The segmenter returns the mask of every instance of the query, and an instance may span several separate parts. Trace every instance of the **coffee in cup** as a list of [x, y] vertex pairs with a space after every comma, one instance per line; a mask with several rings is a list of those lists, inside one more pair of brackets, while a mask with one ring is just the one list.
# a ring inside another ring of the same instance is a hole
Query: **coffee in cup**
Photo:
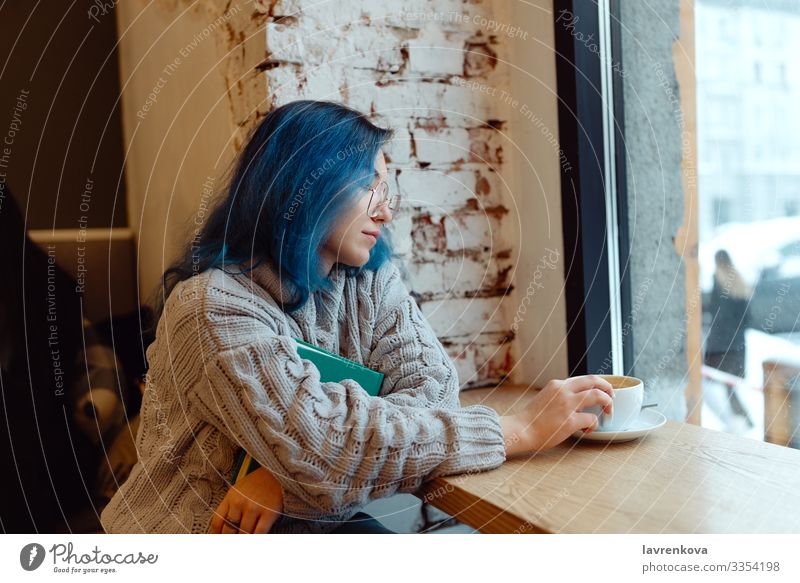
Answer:
[[598, 431], [623, 431], [629, 428], [638, 418], [642, 407], [644, 391], [642, 382], [639, 378], [617, 375], [596, 375], [610, 383], [613, 389], [612, 414], [605, 413], [599, 405], [591, 407], [584, 411], [598, 415]]

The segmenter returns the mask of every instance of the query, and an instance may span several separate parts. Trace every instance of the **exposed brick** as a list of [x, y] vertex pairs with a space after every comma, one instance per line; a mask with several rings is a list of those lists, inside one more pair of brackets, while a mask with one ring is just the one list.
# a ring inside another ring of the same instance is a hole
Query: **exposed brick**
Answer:
[[487, 386], [494, 386], [505, 379], [513, 366], [512, 345], [504, 341], [504, 336], [500, 334], [486, 334], [477, 336], [475, 341], [468, 344], [453, 343], [446, 347], [446, 351], [452, 358], [457, 370], [460, 384], [463, 389], [475, 388]]
[[490, 298], [451, 298], [421, 302], [421, 310], [431, 324], [432, 328], [442, 337], [468, 337], [474, 334], [505, 331], [507, 327], [502, 306], [502, 297], [492, 297]]
[[407, 204], [416, 207], [429, 207], [435, 209], [440, 209], [450, 207], [462, 207], [468, 199], [476, 196], [475, 191], [476, 177], [475, 172], [467, 171], [439, 172], [431, 170], [403, 169], [397, 177], [399, 193], [406, 198]]
[[431, 82], [405, 78], [399, 78], [380, 86], [374, 91], [370, 91], [372, 98], [372, 107], [367, 109], [388, 117], [405, 121], [409, 118], [420, 118], [441, 121], [444, 125], [454, 127], [480, 127], [486, 124], [483, 120], [496, 117], [495, 102], [490, 98], [477, 100], [474, 91], [452, 80], [445, 82]]
[[506, 203], [511, 197], [511, 188], [502, 174], [484, 167], [480, 171], [476, 173], [476, 179], [475, 186], [473, 191], [480, 203], [480, 208], [495, 207]]
[[404, 204], [429, 211], [444, 212], [466, 207], [484, 212], [488, 208], [499, 206], [505, 201], [509, 190], [498, 173], [484, 170], [455, 170], [447, 171], [427, 169], [404, 168], [400, 170], [397, 179], [398, 192], [405, 197]]
[[415, 252], [426, 252], [440, 253], [444, 251], [446, 246], [445, 232], [443, 222], [445, 217], [429, 214], [418, 214], [412, 217], [412, 231], [411, 235]]
[[406, 256], [411, 255], [413, 250], [412, 243], [412, 229], [413, 225], [412, 218], [412, 213], [407, 209], [402, 209], [395, 213], [389, 227], [391, 231], [395, 251], [399, 254]]
[[411, 159], [411, 155], [412, 137], [410, 133], [407, 129], [400, 127], [393, 127], [394, 132], [394, 136], [392, 140], [384, 146], [384, 152], [387, 159], [387, 164], [408, 164]]
[[279, 22], [271, 22], [267, 28], [267, 48], [272, 59], [279, 61], [302, 63], [308, 66], [320, 65], [372, 69], [380, 71], [397, 71], [403, 63], [401, 52], [400, 41], [391, 30], [381, 26], [373, 26], [360, 22], [346, 25], [335, 42], [331, 42], [330, 31], [322, 28], [310, 31], [300, 23], [294, 21], [290, 26]]
[[496, 295], [508, 286], [507, 274], [509, 267], [506, 260], [490, 256], [481, 259], [465, 255], [460, 256], [439, 258], [436, 262], [413, 261], [408, 264], [413, 290], [424, 299], [440, 299], [446, 297], [466, 297]]
[[438, 165], [443, 164], [452, 164], [466, 161], [470, 159], [470, 134], [468, 130], [463, 128], [431, 129], [417, 128], [412, 131], [416, 148], [416, 160]]
[[302, 64], [306, 57], [306, 52], [301, 27], [277, 23], [273, 21], [268, 23], [266, 33], [268, 54], [272, 60], [282, 62], [291, 62]]
[[474, 128], [468, 130], [470, 142], [470, 159], [476, 162], [489, 163], [495, 165], [502, 164], [503, 158], [503, 143], [506, 139], [497, 130], [486, 128]]
[[306, 0], [280, 0], [273, 3], [272, 15], [291, 15], [301, 17], [316, 25], [337, 27], [350, 22], [361, 21], [374, 24], [381, 23], [405, 29], [418, 29], [430, 25], [434, 25], [448, 31], [461, 31], [482, 32], [487, 35], [491, 32], [487, 25], [487, 20], [496, 20], [492, 13], [497, 12], [493, 2], [476, 0], [466, 3], [461, 0], [404, 0], [400, 3], [380, 2], [362, 2]]
[[468, 77], [473, 77], [487, 75], [496, 67], [498, 61], [496, 53], [488, 42], [467, 43], [465, 48], [464, 67], [464, 75]]
[[429, 25], [420, 31], [417, 37], [406, 41], [408, 52], [408, 73], [424, 75], [459, 75], [463, 73], [464, 67], [464, 53], [463, 49], [465, 40], [464, 35], [457, 33], [448, 33]]
[[458, 212], [449, 214], [444, 217], [444, 222], [446, 249], [454, 251], [465, 249], [501, 248], [505, 246], [506, 242], [501, 234], [501, 216], [506, 213], [488, 213]]
[[471, 383], [472, 386], [491, 385], [501, 382], [511, 373], [515, 362], [513, 355], [513, 344], [505, 342], [500, 344], [488, 342], [474, 345], [475, 361], [484, 364], [476, 372], [474, 380]]
[[459, 346], [446, 349], [454, 364], [458, 375], [460, 387], [463, 387], [475, 382], [477, 378], [477, 365], [475, 361], [475, 350], [466, 350]]
[[362, 2], [305, 0], [280, 0], [274, 3], [272, 10], [273, 15], [290, 15], [307, 22], [312, 26], [325, 25], [329, 27], [338, 27], [346, 23], [359, 21], [364, 14]]

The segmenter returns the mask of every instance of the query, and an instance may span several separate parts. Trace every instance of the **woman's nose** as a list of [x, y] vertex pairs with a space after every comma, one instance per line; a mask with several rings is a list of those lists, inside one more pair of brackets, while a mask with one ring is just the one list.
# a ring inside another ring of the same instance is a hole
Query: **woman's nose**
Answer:
[[378, 208], [378, 212], [374, 218], [374, 220], [384, 222], [390, 222], [393, 218], [393, 212], [389, 209], [388, 204], [383, 204]]

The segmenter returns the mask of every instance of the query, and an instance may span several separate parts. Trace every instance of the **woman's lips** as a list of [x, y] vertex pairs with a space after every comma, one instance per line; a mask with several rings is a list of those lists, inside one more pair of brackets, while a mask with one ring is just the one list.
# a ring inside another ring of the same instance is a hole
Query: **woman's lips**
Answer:
[[374, 244], [377, 240], [377, 235], [373, 233], [365, 232], [362, 233], [365, 234]]

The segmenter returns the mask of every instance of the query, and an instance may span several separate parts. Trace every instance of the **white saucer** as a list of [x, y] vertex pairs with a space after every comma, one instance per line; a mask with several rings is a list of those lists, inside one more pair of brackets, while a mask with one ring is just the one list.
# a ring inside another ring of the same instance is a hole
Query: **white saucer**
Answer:
[[664, 425], [666, 421], [666, 417], [659, 412], [652, 409], [645, 409], [640, 412], [639, 418], [635, 421], [631, 427], [623, 431], [608, 431], [596, 430], [587, 434], [580, 430], [574, 433], [572, 436], [583, 441], [608, 442], [624, 442], [639, 438], [659, 428]]

